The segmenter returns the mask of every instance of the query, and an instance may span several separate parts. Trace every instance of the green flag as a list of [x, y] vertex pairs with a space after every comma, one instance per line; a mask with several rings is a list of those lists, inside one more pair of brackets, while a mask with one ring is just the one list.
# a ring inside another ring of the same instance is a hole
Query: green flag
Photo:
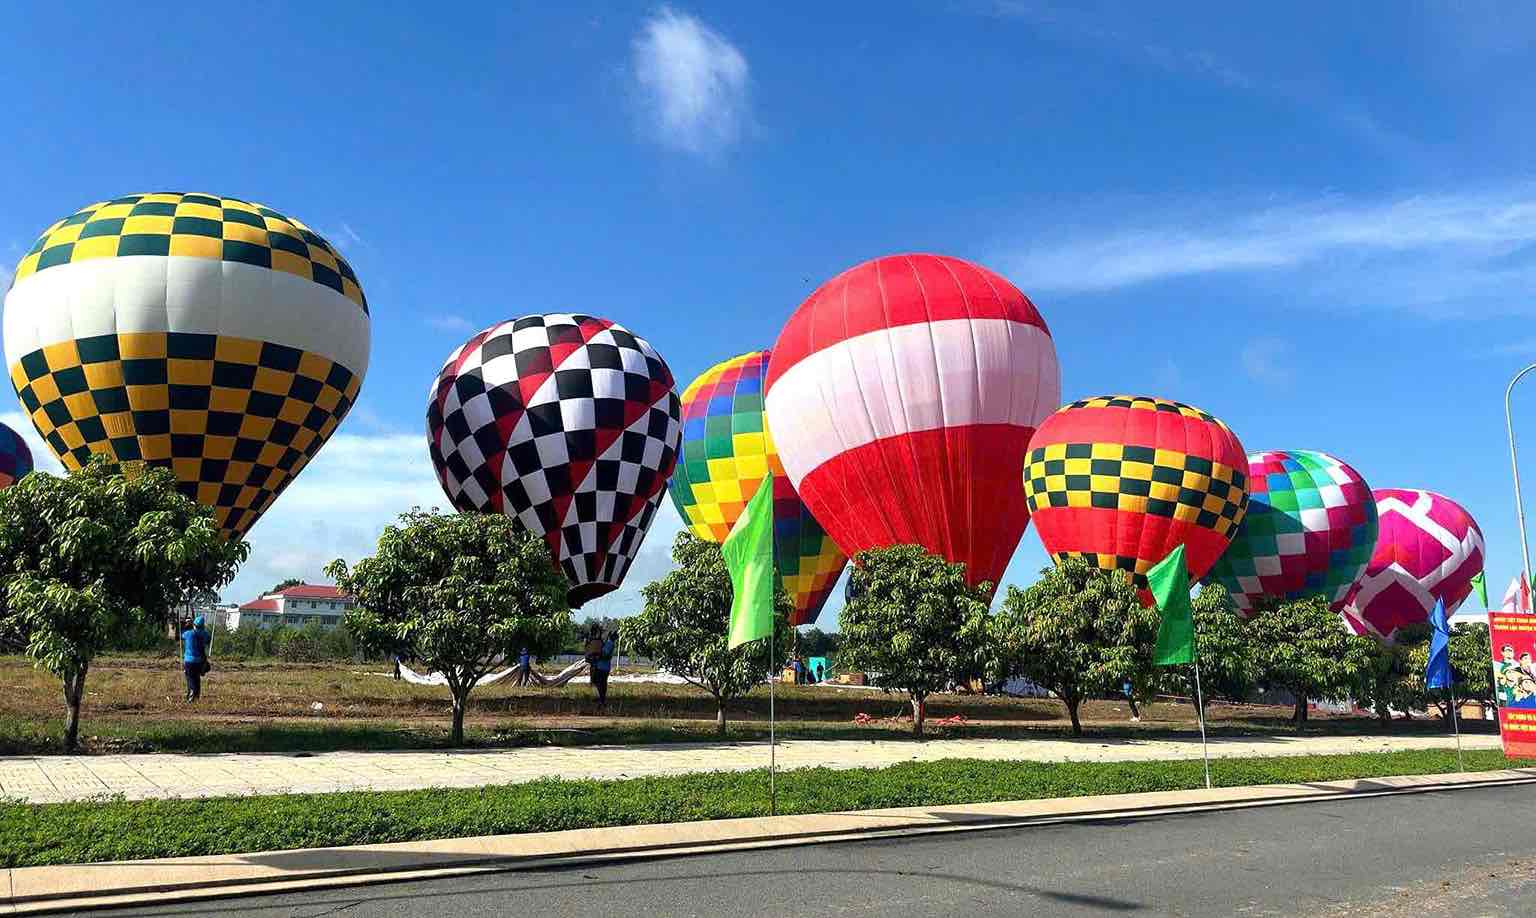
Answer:
[[773, 596], [774, 582], [772, 473], [766, 476], [722, 544], [722, 551], [731, 576], [733, 591], [729, 633], [729, 648], [770, 636], [772, 631]]
[[1194, 662], [1195, 658], [1195, 634], [1184, 548], [1182, 543], [1148, 571], [1147, 579], [1161, 617], [1153, 659], [1154, 665], [1170, 665]]
[[1480, 571], [1470, 580], [1471, 587], [1475, 590], [1479, 597], [1485, 610], [1489, 608], [1489, 606], [1484, 572]]

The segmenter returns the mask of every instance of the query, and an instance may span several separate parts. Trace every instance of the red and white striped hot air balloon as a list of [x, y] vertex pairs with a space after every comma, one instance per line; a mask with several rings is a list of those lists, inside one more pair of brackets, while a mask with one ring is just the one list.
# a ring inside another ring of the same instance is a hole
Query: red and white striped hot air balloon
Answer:
[[1060, 376], [1053, 341], [1042, 317], [1029, 299], [1004, 277], [978, 265], [946, 256], [915, 254], [879, 258], [851, 268], [822, 285], [791, 316], [773, 347], [766, 381], [766, 410], [784, 468], [805, 504], [846, 554], [909, 542], [966, 565], [972, 582], [998, 582], [1027, 525], [1029, 514], [1019, 477], [1034, 430], [1060, 403]]

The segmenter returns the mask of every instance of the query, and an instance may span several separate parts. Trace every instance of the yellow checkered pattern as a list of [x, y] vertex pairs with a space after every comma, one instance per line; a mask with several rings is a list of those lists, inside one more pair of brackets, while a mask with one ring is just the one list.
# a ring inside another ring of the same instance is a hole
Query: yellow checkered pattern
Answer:
[[323, 445], [355, 401], [362, 380], [345, 367], [313, 352], [248, 339], [188, 333], [145, 332], [88, 337], [51, 345], [26, 355], [10, 368], [12, 384], [38, 430], [68, 470], [78, 469], [94, 454], [106, 454], [129, 469], [140, 463], [171, 468], [186, 495], [214, 508], [219, 525], [229, 535], [242, 536]]
[[1225, 424], [1216, 417], [1190, 405], [1174, 401], [1144, 396], [1115, 395], [1095, 397], [1078, 401], [1065, 406], [1061, 411], [1079, 408], [1099, 408], [1110, 407], [1161, 411], [1216, 424], [1223, 429], [1227, 429]]
[[1047, 508], [1098, 508], [1168, 517], [1215, 530], [1225, 538], [1233, 536], [1245, 513], [1247, 504], [1246, 471], [1180, 452], [1118, 443], [1055, 443], [1029, 451], [1024, 476], [1026, 498], [1031, 514]]
[[735, 434], [732, 438], [734, 456], [707, 460], [709, 477], [706, 481], [691, 483], [691, 490], [697, 502], [685, 508], [695, 536], [719, 543], [723, 541], [766, 475], [771, 472], [778, 479], [786, 475], [768, 432]]
[[158, 193], [132, 195], [91, 204], [49, 227], [17, 265], [13, 284], [50, 267], [93, 259], [135, 255], [180, 255], [240, 262], [292, 274], [337, 290], [367, 312], [366, 300], [353, 269], [331, 244], [300, 222], [256, 203], [204, 194]]

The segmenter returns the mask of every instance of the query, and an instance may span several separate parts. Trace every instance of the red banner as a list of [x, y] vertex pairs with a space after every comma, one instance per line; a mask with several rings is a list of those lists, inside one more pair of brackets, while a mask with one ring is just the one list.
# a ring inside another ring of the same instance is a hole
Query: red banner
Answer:
[[1498, 719], [1504, 751], [1509, 758], [1536, 757], [1536, 614], [1491, 611], [1489, 615], [1495, 694], [1498, 701]]

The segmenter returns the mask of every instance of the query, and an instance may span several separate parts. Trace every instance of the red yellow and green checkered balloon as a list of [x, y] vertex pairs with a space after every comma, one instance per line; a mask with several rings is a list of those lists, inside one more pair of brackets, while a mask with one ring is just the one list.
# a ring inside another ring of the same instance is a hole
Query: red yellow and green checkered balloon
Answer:
[[794, 607], [792, 625], [813, 623], [845, 566], [846, 558], [799, 498], [782, 467], [765, 420], [762, 383], [770, 355], [766, 350], [740, 355], [711, 367], [690, 384], [682, 395], [683, 452], [671, 481], [669, 494], [695, 536], [722, 543], [767, 473], [773, 475], [775, 565]]

